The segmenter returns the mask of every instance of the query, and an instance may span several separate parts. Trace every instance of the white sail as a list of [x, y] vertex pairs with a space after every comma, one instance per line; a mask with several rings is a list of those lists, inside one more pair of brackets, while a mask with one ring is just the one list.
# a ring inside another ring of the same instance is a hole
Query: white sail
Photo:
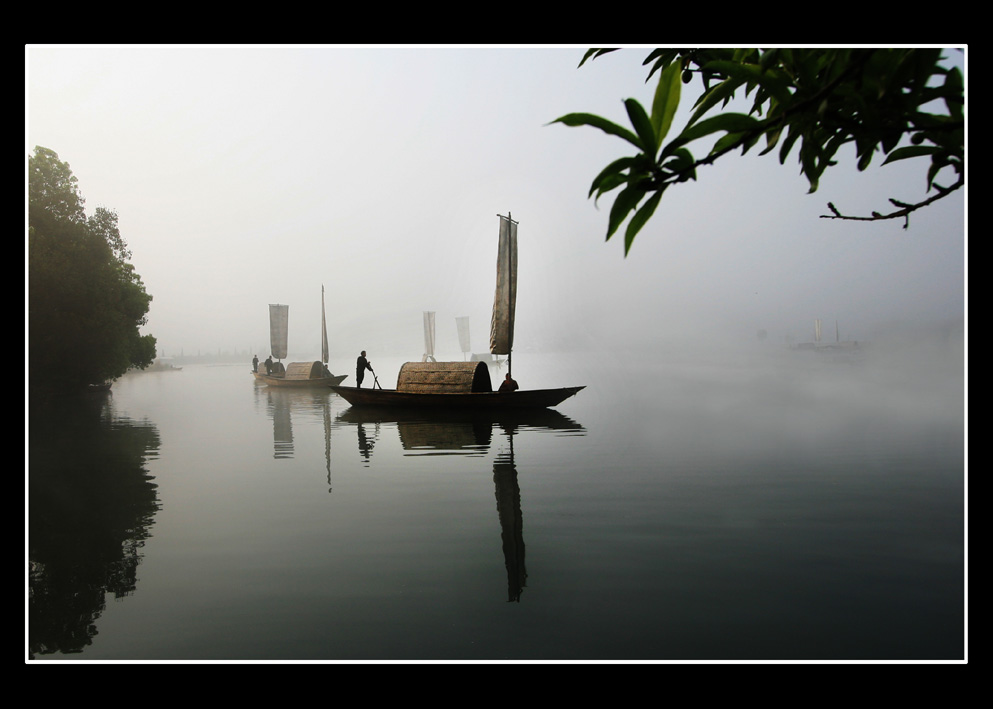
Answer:
[[434, 356], [435, 338], [435, 312], [429, 311], [425, 311], [423, 315], [425, 350], [422, 361], [436, 361]]
[[329, 350], [327, 334], [325, 311], [324, 294], [324, 288], [322, 284], [322, 360], [324, 364], [327, 364], [329, 360]]
[[270, 326], [271, 356], [279, 360], [287, 357], [288, 327], [288, 305], [270, 304]]
[[492, 354], [510, 354], [513, 343], [517, 277], [517, 224], [509, 215], [505, 217], [501, 215], [498, 252], [496, 289], [491, 323], [490, 350]]
[[464, 354], [471, 352], [470, 340], [469, 321], [469, 317], [456, 317], [457, 329], [461, 350]]
[[815, 342], [821, 342], [821, 319], [815, 319]]

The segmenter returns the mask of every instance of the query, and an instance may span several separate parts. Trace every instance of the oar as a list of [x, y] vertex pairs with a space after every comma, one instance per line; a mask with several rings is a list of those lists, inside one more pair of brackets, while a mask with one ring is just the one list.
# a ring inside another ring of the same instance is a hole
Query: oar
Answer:
[[370, 371], [372, 371], [374, 376], [374, 389], [377, 385], [381, 390], [382, 388], [378, 381], [378, 377], [376, 375], [375, 371], [370, 368]]

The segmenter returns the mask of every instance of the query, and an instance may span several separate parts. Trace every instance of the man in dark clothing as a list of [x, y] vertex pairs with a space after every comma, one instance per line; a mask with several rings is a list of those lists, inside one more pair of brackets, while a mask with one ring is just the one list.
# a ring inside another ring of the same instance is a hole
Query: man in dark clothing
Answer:
[[518, 383], [512, 379], [509, 371], [505, 376], [505, 380], [501, 384], [498, 390], [500, 392], [511, 392], [516, 391], [519, 387]]
[[254, 355], [252, 360], [253, 366], [253, 372], [258, 372], [258, 365], [259, 361], [257, 355]]
[[266, 370], [267, 375], [272, 375], [272, 370], [273, 364], [271, 356], [265, 360], [265, 364]]
[[364, 370], [374, 371], [366, 358], [366, 351], [362, 351], [360, 355], [357, 359], [356, 370], [357, 387], [361, 387], [364, 376]]

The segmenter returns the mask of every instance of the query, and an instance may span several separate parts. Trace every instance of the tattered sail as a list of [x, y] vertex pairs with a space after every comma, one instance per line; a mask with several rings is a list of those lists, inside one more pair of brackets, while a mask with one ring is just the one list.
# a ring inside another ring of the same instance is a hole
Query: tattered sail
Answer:
[[461, 351], [465, 354], [471, 352], [469, 325], [469, 317], [465, 316], [456, 318], [457, 328]]
[[423, 362], [436, 361], [434, 354], [435, 340], [435, 312], [431, 311], [425, 311], [423, 315], [425, 350], [422, 360]]
[[510, 354], [513, 344], [517, 272], [517, 224], [509, 215], [505, 217], [501, 215], [498, 252], [496, 289], [491, 323], [490, 350], [492, 354]]
[[322, 284], [322, 362], [326, 365], [329, 361], [329, 350], [326, 325], [324, 294], [324, 288]]
[[270, 304], [270, 324], [271, 356], [279, 360], [287, 357], [288, 327], [288, 305]]

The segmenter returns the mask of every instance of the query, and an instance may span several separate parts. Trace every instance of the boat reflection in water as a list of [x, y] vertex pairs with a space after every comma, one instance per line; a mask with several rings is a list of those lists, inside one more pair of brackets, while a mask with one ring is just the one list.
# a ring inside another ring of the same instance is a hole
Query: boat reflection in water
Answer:
[[[367, 463], [371, 457], [375, 440], [383, 426], [395, 426], [405, 455], [459, 455], [479, 458], [487, 455], [495, 439], [508, 441], [508, 449], [496, 455], [493, 462], [493, 480], [508, 586], [508, 602], [519, 602], [527, 579], [521, 496], [514, 450], [514, 436], [541, 431], [562, 432], [572, 435], [585, 435], [585, 428], [553, 409], [463, 411], [453, 410], [441, 411], [419, 408], [404, 410], [395, 408], [351, 407], [337, 417], [337, 422], [356, 425], [360, 454]], [[365, 426], [374, 426], [377, 435], [370, 439]]]
[[294, 457], [294, 441], [292, 423], [292, 414], [296, 413], [311, 417], [320, 416], [324, 426], [324, 445], [326, 474], [329, 488], [331, 492], [331, 452], [330, 445], [332, 421], [331, 410], [332, 395], [329, 388], [289, 388], [267, 387], [255, 390], [257, 397], [264, 398], [265, 404], [273, 423], [273, 459], [289, 459]]

